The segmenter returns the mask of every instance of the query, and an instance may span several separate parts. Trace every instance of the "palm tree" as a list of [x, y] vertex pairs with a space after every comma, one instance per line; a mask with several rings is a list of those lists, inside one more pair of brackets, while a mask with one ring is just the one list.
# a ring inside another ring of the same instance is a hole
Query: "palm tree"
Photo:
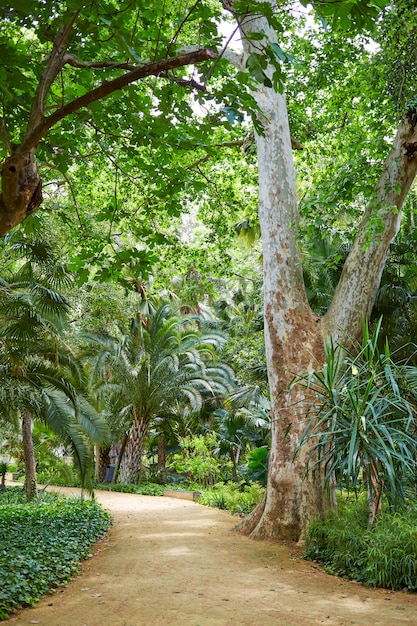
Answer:
[[215, 422], [214, 426], [219, 444], [217, 452], [221, 455], [228, 455], [232, 463], [232, 477], [234, 481], [238, 481], [238, 466], [242, 452], [267, 444], [270, 425], [269, 416], [269, 401], [262, 394], [258, 385], [236, 388], [225, 400], [224, 407], [214, 411]]
[[[35, 240], [31, 241], [15, 234], [8, 239], [6, 250], [9, 258], [15, 253], [16, 259], [5, 276], [0, 278], [0, 408], [4, 419], [13, 418], [17, 411], [22, 421], [22, 435], [24, 448], [26, 491], [29, 500], [36, 494], [36, 481], [35, 458], [31, 431], [33, 418], [43, 420], [73, 448], [76, 461], [85, 479], [89, 455], [88, 437], [102, 439], [105, 433], [102, 421], [89, 403], [82, 391], [82, 376], [80, 368], [70, 350], [60, 342], [69, 306], [68, 301], [56, 290], [55, 285], [69, 283], [69, 277], [62, 266], [54, 263], [53, 250], [49, 244]], [[29, 253], [35, 256], [31, 259], [25, 258]]]
[[118, 337], [111, 336], [106, 333], [90, 335], [89, 339], [96, 344], [96, 355], [91, 361], [91, 370], [107, 399], [110, 413], [113, 417], [115, 430], [125, 432], [121, 478], [125, 482], [137, 482], [140, 474], [146, 439], [150, 425], [158, 418], [168, 419], [181, 409], [183, 413], [197, 413], [202, 409], [205, 399], [227, 393], [231, 387], [233, 377], [230, 368], [216, 362], [216, 348], [223, 342], [219, 333], [199, 331], [191, 318], [177, 315], [169, 304], [162, 304], [154, 310], [150, 310], [145, 318], [140, 314], [133, 320], [129, 332]]

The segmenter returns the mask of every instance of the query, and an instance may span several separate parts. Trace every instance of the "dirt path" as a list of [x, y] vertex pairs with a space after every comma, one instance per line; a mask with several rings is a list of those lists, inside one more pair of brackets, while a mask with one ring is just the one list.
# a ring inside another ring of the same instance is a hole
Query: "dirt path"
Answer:
[[[85, 564], [79, 577], [43, 600], [36, 607], [19, 611], [2, 624], [54, 626], [311, 626], [321, 623], [330, 626], [417, 625], [417, 595], [370, 589], [329, 576], [312, 564], [299, 559], [291, 548], [273, 543], [252, 541], [231, 531], [234, 521], [226, 512], [207, 508], [189, 501], [160, 497], [138, 496], [118, 493], [96, 492], [97, 498], [113, 515], [115, 523], [108, 537], [98, 546], [94, 557]], [[64, 490], [74, 496], [77, 490]]]

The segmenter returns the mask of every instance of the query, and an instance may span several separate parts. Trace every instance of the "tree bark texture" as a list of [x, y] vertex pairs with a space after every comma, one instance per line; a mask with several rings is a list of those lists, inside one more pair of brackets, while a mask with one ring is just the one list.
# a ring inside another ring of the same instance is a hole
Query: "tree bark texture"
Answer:
[[[322, 367], [324, 359], [324, 343], [330, 337], [339, 340], [360, 338], [362, 314], [368, 318], [372, 308], [389, 247], [399, 228], [402, 204], [417, 172], [417, 137], [414, 112], [409, 112], [401, 123], [391, 152], [386, 161], [375, 194], [375, 200], [367, 209], [348, 258], [333, 302], [327, 314], [322, 320], [311, 311], [305, 294], [297, 235], [298, 212], [293, 157], [285, 96], [258, 84], [253, 94], [263, 114], [264, 134], [256, 134], [259, 180], [259, 213], [262, 236], [264, 272], [265, 339], [269, 384], [271, 396], [271, 448], [266, 495], [259, 507], [236, 528], [254, 538], [271, 538], [302, 541], [307, 524], [335, 502], [332, 493], [326, 493], [319, 475], [314, 478], [305, 475], [306, 460], [310, 450], [306, 446], [294, 457], [305, 423], [305, 391], [301, 389], [289, 398], [288, 388], [294, 376]], [[251, 15], [238, 17], [243, 39], [244, 51], [243, 62], [252, 49], [251, 41], [244, 39], [245, 32], [262, 33], [273, 44], [277, 38], [264, 17]], [[383, 233], [366, 246], [370, 220], [375, 217], [375, 211], [383, 223]], [[265, 70], [271, 79], [273, 69]]]
[[123, 459], [120, 470], [120, 481], [135, 484], [139, 481], [142, 466], [142, 462], [145, 446], [145, 442], [148, 430], [149, 424], [148, 420], [134, 411], [133, 414], [133, 420], [130, 437], [127, 443]]
[[110, 464], [110, 453], [111, 447], [107, 446], [104, 448], [97, 446], [96, 450], [97, 458], [97, 478], [100, 483], [104, 483], [106, 479], [107, 468]]
[[6, 159], [2, 166], [1, 172], [2, 178], [2, 192], [0, 195], [0, 236], [4, 235], [10, 230], [21, 222], [38, 208], [42, 202], [42, 182], [39, 176], [33, 149], [23, 155], [12, 152], [10, 157]]
[[[390, 152], [383, 165], [382, 172], [376, 187], [374, 198], [366, 209], [350, 253], [344, 265], [343, 271], [331, 305], [323, 321], [326, 336], [331, 336], [335, 342], [340, 342], [347, 346], [360, 339], [362, 317], [369, 319], [381, 278], [390, 246], [400, 227], [403, 205], [417, 172], [417, 109], [411, 108], [400, 122]], [[379, 220], [382, 227], [380, 232], [373, 234], [368, 225], [375, 219]]]
[[166, 441], [165, 436], [162, 434], [157, 437], [157, 471], [160, 478], [164, 481], [166, 480]]
[[32, 418], [30, 413], [26, 409], [23, 414], [22, 423], [22, 439], [24, 452], [25, 472], [25, 485], [26, 497], [29, 502], [37, 497], [36, 468], [36, 464], [32, 434]]

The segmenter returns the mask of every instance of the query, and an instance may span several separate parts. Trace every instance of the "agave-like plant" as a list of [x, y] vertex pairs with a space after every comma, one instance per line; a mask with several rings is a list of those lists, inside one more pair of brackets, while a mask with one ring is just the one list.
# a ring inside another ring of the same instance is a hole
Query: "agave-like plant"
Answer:
[[325, 363], [322, 369], [297, 378], [293, 384], [305, 386], [307, 400], [301, 410], [306, 410], [306, 427], [300, 440], [298, 449], [308, 444], [307, 470], [323, 470], [324, 480], [330, 484], [335, 477], [349, 488], [357, 489], [362, 480], [368, 489], [369, 521], [373, 522], [381, 507], [381, 498], [385, 494], [393, 506], [406, 503], [410, 481], [415, 481], [417, 446], [416, 438], [417, 390], [417, 368], [397, 364], [392, 360], [388, 344], [382, 354], [378, 347], [378, 337], [381, 326], [381, 319], [370, 336], [366, 323], [363, 328], [363, 342], [356, 354], [330, 342], [325, 350]]
[[137, 482], [140, 474], [146, 439], [151, 423], [160, 418], [168, 419], [173, 415], [176, 420], [179, 412], [200, 412], [205, 399], [227, 394], [233, 384], [233, 374], [230, 368], [217, 362], [216, 349], [223, 340], [219, 333], [200, 331], [191, 318], [177, 314], [169, 304], [162, 304], [154, 310], [150, 309], [146, 317], [139, 315], [133, 320], [129, 331], [116, 338], [105, 333], [89, 335], [85, 337], [96, 346], [90, 354], [91, 372], [99, 382], [99, 387], [106, 396], [113, 425], [119, 433], [124, 431], [126, 444], [119, 478], [125, 482]]

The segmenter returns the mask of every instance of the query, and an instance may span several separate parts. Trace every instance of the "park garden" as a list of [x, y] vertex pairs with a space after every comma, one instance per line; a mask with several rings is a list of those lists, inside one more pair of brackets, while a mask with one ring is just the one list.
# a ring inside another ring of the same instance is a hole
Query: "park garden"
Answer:
[[[1, 565], [7, 576], [0, 602], [0, 618], [66, 580], [109, 526], [109, 516], [87, 496], [98, 488], [157, 496], [175, 489], [198, 492], [200, 503], [230, 510], [241, 532], [253, 538], [293, 541], [305, 546], [305, 556], [325, 566], [329, 572], [370, 585], [396, 589], [417, 590], [417, 269], [416, 196], [414, 181], [417, 170], [417, 13], [407, 0], [328, 0], [271, 2], [202, 0], [156, 3], [99, 1], [88, 5], [74, 0], [58, 2], [21, 0], [0, 8], [2, 194], [0, 200], [0, 473]], [[48, 494], [48, 485], [81, 486], [84, 500], [71, 503]], [[6, 474], [21, 482], [22, 488], [7, 488]]]

